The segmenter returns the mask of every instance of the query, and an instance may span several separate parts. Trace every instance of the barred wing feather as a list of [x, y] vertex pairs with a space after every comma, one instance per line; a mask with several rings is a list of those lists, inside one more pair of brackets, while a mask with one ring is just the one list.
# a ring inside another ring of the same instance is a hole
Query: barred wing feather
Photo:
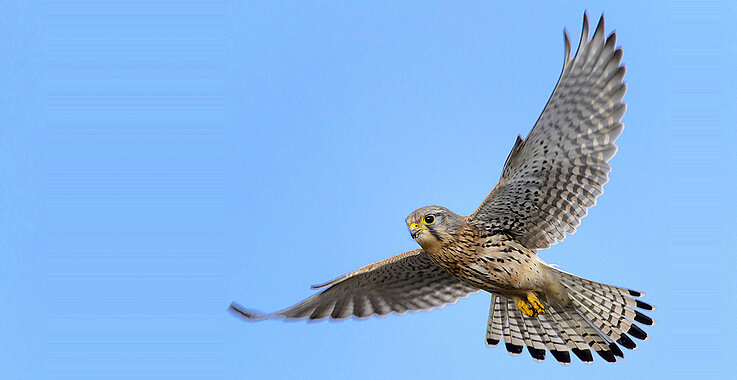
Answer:
[[519, 137], [505, 164], [500, 181], [469, 220], [488, 229], [509, 233], [529, 249], [543, 249], [565, 239], [565, 233], [573, 234], [583, 218], [601, 195], [611, 169], [608, 162], [618, 150], [614, 142], [623, 129], [622, 120], [626, 107], [622, 100], [627, 87], [623, 80], [626, 69], [621, 63], [622, 50], [616, 47], [616, 34], [612, 33], [606, 39], [603, 15], [593, 36], [589, 39], [588, 18], [585, 14], [581, 40], [575, 57], [570, 57], [571, 45], [565, 32], [565, 60], [561, 76], [545, 108], [527, 138], [523, 140]]
[[375, 315], [383, 316], [392, 313], [402, 314], [409, 311], [429, 310], [453, 303], [479, 290], [465, 284], [433, 263], [422, 249], [416, 249], [366, 266], [322, 285], [313, 286], [313, 288], [328, 288], [287, 309], [271, 314], [264, 314], [247, 309], [236, 303], [232, 303], [229, 310], [249, 320], [259, 320], [272, 318], [303, 319], [317, 320], [326, 318], [343, 319], [351, 317], [366, 318]]

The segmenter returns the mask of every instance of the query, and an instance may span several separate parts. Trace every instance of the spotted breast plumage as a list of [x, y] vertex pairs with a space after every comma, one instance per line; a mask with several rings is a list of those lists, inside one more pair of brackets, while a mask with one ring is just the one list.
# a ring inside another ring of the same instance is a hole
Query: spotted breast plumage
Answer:
[[572, 353], [585, 363], [593, 361], [592, 349], [608, 363], [624, 357], [621, 346], [631, 350], [637, 347], [631, 337], [644, 341], [648, 336], [636, 323], [655, 325], [654, 321], [639, 310], [654, 310], [653, 306], [639, 300], [643, 293], [581, 278], [548, 265], [537, 256], [538, 251], [565, 239], [566, 233], [572, 234], [601, 194], [611, 169], [608, 162], [617, 150], [615, 143], [623, 128], [622, 120], [626, 107], [622, 100], [626, 90], [621, 48], [616, 47], [616, 33], [606, 36], [603, 15], [590, 39], [588, 20], [585, 14], [582, 35], [576, 54], [572, 58], [570, 41], [565, 31], [565, 58], [561, 76], [546, 106], [527, 138], [518, 137], [503, 167], [501, 179], [477, 210], [469, 216], [460, 216], [441, 206], [423, 207], [411, 213], [406, 219], [412, 238], [422, 247], [366, 266], [314, 288], [325, 289], [296, 305], [272, 314], [254, 312], [235, 303], [231, 304], [231, 311], [250, 320], [277, 318], [310, 320], [356, 318], [438, 308], [479, 291], [491, 293], [491, 302], [486, 337], [486, 345], [497, 345], [504, 339], [506, 349], [513, 355], [520, 354], [525, 347], [535, 360], [543, 361], [548, 351], [560, 363], [570, 363]]

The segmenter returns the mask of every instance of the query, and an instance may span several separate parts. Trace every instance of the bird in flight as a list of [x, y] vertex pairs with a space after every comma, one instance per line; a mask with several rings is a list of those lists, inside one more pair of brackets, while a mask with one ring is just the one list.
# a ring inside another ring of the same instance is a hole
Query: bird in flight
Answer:
[[582, 34], [576, 54], [572, 57], [569, 37], [564, 29], [565, 55], [562, 73], [549, 100], [527, 138], [518, 137], [504, 165], [500, 180], [476, 211], [465, 217], [440, 206], [427, 206], [413, 212], [405, 219], [411, 236], [421, 247], [363, 267], [314, 288], [322, 291], [293, 306], [271, 314], [262, 314], [232, 302], [230, 311], [251, 321], [276, 318], [308, 320], [358, 318], [438, 308], [482, 290], [492, 294], [486, 336], [486, 344], [493, 347], [503, 340], [509, 353], [519, 356], [525, 347], [536, 361], [544, 361], [547, 350], [561, 364], [571, 363], [571, 352], [584, 362], [593, 362], [592, 350], [609, 363], [625, 357], [619, 346], [632, 350], [637, 347], [631, 337], [644, 341], [649, 336], [636, 323], [655, 325], [654, 321], [640, 311], [656, 309], [638, 299], [643, 293], [578, 277], [547, 264], [538, 256], [538, 250], [550, 247], [574, 232], [602, 192], [611, 168], [608, 163], [617, 151], [615, 141], [623, 129], [622, 118], [627, 107], [622, 101], [627, 87], [623, 80], [627, 68], [621, 64], [622, 50], [616, 46], [616, 32], [605, 36], [605, 24], [603, 15], [590, 39], [588, 17], [584, 14]]

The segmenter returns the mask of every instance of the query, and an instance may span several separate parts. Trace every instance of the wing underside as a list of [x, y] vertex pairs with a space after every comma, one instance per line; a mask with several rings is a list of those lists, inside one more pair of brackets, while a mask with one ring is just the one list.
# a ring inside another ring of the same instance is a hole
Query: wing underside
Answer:
[[249, 310], [236, 303], [231, 304], [230, 310], [249, 320], [259, 320], [272, 318], [303, 319], [317, 320], [326, 318], [341, 319], [352, 317], [365, 318], [377, 315], [382, 316], [392, 313], [402, 314], [409, 311], [429, 310], [451, 304], [479, 290], [465, 284], [433, 263], [422, 249], [416, 249], [364, 267], [324, 284], [312, 287], [326, 289], [291, 307], [271, 314], [265, 314]]
[[611, 169], [608, 162], [618, 150], [614, 142], [624, 128], [621, 120], [627, 108], [622, 100], [626, 90], [623, 80], [626, 70], [621, 64], [622, 50], [616, 47], [616, 32], [606, 36], [603, 15], [591, 39], [589, 39], [588, 19], [585, 15], [581, 40], [576, 55], [572, 58], [569, 38], [565, 32], [565, 60], [561, 76], [544, 110], [526, 139], [518, 138], [505, 164], [500, 181], [480, 206], [470, 217], [470, 221], [491, 230], [507, 232], [531, 250], [545, 248], [565, 239], [566, 233], [573, 234], [583, 218], [601, 195]]

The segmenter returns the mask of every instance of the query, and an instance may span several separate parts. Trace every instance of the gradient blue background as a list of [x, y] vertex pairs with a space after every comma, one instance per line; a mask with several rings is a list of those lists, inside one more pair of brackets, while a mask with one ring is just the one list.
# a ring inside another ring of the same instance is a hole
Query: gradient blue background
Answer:
[[[5, 379], [468, 378], [676, 378], [730, 376], [735, 373], [735, 224], [737, 84], [737, 8], [733, 2], [545, 2], [511, 5], [498, 2], [345, 4], [341, 2], [135, 1], [4, 1], [0, 5], [0, 376]], [[502, 347], [485, 348], [484, 337], [489, 297], [484, 293], [434, 312], [339, 323], [247, 323], [225, 312], [230, 301], [271, 312], [311, 295], [309, 287], [369, 263], [416, 247], [404, 225], [405, 216], [422, 205], [441, 204], [463, 215], [472, 212], [494, 185], [516, 135], [527, 135], [555, 84], [563, 61], [563, 26], [577, 42], [584, 8], [593, 22], [605, 11], [608, 31], [617, 28], [628, 70], [628, 109], [610, 184], [575, 236], [540, 254], [563, 269], [592, 279], [646, 291], [646, 300], [658, 306], [651, 339], [617, 365], [536, 363], [526, 355], [511, 358]]]

